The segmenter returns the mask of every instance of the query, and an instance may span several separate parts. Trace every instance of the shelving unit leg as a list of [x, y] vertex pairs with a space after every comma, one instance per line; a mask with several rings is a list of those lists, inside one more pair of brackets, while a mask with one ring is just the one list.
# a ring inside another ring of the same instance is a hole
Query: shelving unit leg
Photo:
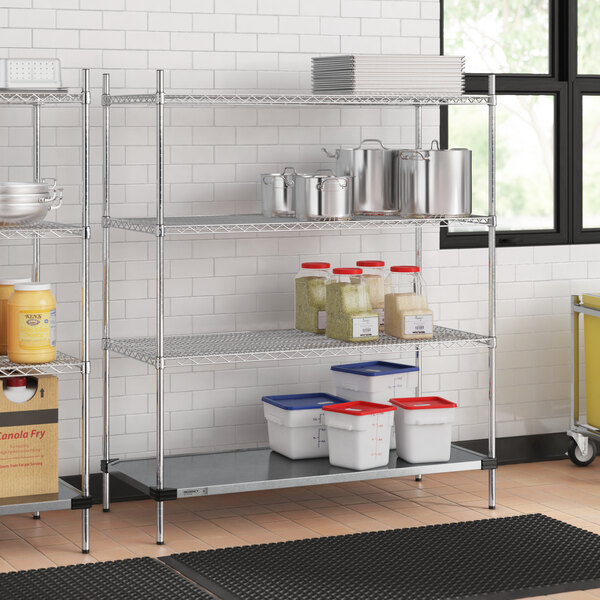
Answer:
[[110, 338], [110, 229], [107, 222], [110, 216], [110, 105], [104, 101], [110, 93], [110, 74], [103, 74], [103, 218], [103, 341], [103, 397], [104, 401], [103, 410], [103, 461], [102, 465], [103, 477], [103, 511], [107, 513], [110, 509], [110, 481], [109, 466], [111, 461], [110, 450], [110, 351], [107, 346]]
[[[89, 431], [90, 366], [89, 347], [89, 332], [90, 328], [89, 309], [89, 274], [90, 240], [91, 234], [89, 212], [89, 138], [90, 80], [89, 69], [84, 69], [82, 75], [83, 79], [82, 130], [82, 200], [83, 208], [82, 265], [82, 360], [83, 364], [82, 379], [82, 496], [86, 498], [90, 497], [89, 480], [90, 456]], [[82, 553], [89, 553], [90, 545], [89, 508], [83, 508], [82, 513]]]
[[[422, 227], [415, 227], [415, 264], [422, 272], [423, 231]], [[422, 148], [422, 106], [418, 105], [415, 108], [415, 147], [417, 150]], [[415, 354], [415, 363], [418, 368], [417, 377], [417, 396], [422, 396], [422, 352], [418, 349]], [[419, 482], [422, 481], [422, 475], [415, 475], [415, 481]]]
[[[496, 119], [496, 98], [495, 75], [490, 75], [489, 80], [489, 94], [491, 100], [489, 104], [489, 214], [494, 219], [489, 228], [488, 250], [489, 254], [488, 292], [489, 310], [489, 336], [494, 340], [489, 350], [488, 366], [489, 370], [489, 390], [488, 455], [490, 459], [496, 460], [496, 324], [496, 201], [495, 197], [496, 139], [495, 135]], [[489, 508], [494, 509], [496, 505], [496, 467], [489, 469]]]
[[[33, 180], [37, 182], [41, 181], [40, 140], [41, 114], [41, 105], [36, 103], [33, 107]], [[39, 237], [34, 237], [32, 244], [32, 248], [33, 252], [31, 278], [32, 282], [40, 282], [40, 273], [41, 241]], [[41, 519], [40, 513], [36, 511], [32, 516], [35, 519]]]
[[156, 175], [157, 211], [156, 251], [157, 269], [157, 310], [156, 314], [157, 336], [156, 379], [157, 462], [156, 467], [157, 512], [156, 517], [156, 544], [164, 544], [164, 506], [161, 497], [161, 493], [164, 487], [164, 347], [164, 244], [165, 240], [164, 221], [164, 104], [165, 100], [164, 85], [164, 71], [157, 70], [157, 92], [156, 96], [157, 112], [156, 134], [157, 138], [157, 171]]

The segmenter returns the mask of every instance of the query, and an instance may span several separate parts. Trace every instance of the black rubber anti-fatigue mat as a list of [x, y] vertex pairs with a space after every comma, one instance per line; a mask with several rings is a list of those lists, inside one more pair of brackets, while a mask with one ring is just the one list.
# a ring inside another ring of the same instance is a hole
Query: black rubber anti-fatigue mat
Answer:
[[428, 600], [475, 598], [503, 600], [600, 586], [600, 536], [542, 515], [532, 515], [421, 527], [180, 554], [160, 559], [224, 600]]
[[213, 596], [200, 589], [198, 586], [153, 558], [136, 558], [136, 559], [75, 565], [63, 567], [4, 573], [0, 575], [0, 597], [12, 600], [123, 600], [214, 600]]

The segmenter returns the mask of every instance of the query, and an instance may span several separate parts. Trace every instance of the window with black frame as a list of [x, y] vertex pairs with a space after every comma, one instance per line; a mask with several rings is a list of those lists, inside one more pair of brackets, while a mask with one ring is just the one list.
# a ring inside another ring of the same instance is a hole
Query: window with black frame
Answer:
[[[442, 52], [447, 55], [465, 55], [467, 69], [466, 90], [472, 93], [486, 93], [488, 73], [496, 74], [498, 100], [497, 111], [497, 186], [498, 246], [580, 243], [600, 241], [600, 0], [442, 0]], [[485, 108], [454, 106], [442, 111], [441, 139], [445, 147], [466, 147], [473, 150], [473, 211], [478, 215], [487, 213], [487, 155], [488, 137]], [[441, 248], [486, 246], [484, 231], [450, 230], [441, 232]]]

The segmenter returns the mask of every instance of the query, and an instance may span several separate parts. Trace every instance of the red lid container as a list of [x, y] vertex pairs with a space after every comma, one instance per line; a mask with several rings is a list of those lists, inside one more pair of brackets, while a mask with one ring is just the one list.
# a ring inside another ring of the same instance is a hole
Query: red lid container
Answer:
[[9, 377], [11, 378], [7, 378], [7, 387], [25, 387], [26, 385], [26, 378], [24, 377]]
[[301, 267], [305, 269], [326, 269], [330, 268], [330, 263], [324, 262], [306, 262], [301, 264]]
[[361, 268], [357, 268], [353, 267], [355, 268], [335, 268], [331, 271], [335, 274], [350, 275], [359, 275], [363, 273], [363, 271]]
[[433, 397], [400, 398], [395, 398], [390, 400], [391, 404], [397, 407], [407, 410], [441, 409], [442, 408], [456, 408], [457, 404], [440, 397], [431, 396]]
[[386, 266], [384, 261], [376, 260], [360, 260], [355, 264], [359, 267], [382, 267]]
[[417, 266], [393, 266], [389, 269], [393, 272], [419, 272], [420, 270], [421, 269]]
[[363, 416], [386, 412], [395, 411], [395, 407], [388, 405], [362, 401], [355, 401], [342, 404], [323, 406], [323, 410], [326, 411], [340, 413], [355, 416]]

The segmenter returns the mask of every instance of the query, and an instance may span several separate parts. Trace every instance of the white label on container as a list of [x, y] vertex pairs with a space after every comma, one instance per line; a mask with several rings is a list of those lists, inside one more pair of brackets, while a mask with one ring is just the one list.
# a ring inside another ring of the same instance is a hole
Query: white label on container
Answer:
[[322, 310], [318, 312], [318, 329], [322, 330], [326, 329], [326, 325], [327, 315], [326, 311]]
[[378, 317], [368, 317], [364, 318], [353, 318], [353, 338], [368, 337], [374, 337], [378, 336], [379, 327], [378, 322]]
[[373, 312], [376, 312], [379, 316], [379, 326], [383, 326], [384, 324], [384, 309], [382, 308], [375, 308], [374, 307]]
[[405, 316], [404, 329], [404, 333], [409, 335], [416, 334], [433, 334], [433, 315], [415, 315], [413, 316]]

